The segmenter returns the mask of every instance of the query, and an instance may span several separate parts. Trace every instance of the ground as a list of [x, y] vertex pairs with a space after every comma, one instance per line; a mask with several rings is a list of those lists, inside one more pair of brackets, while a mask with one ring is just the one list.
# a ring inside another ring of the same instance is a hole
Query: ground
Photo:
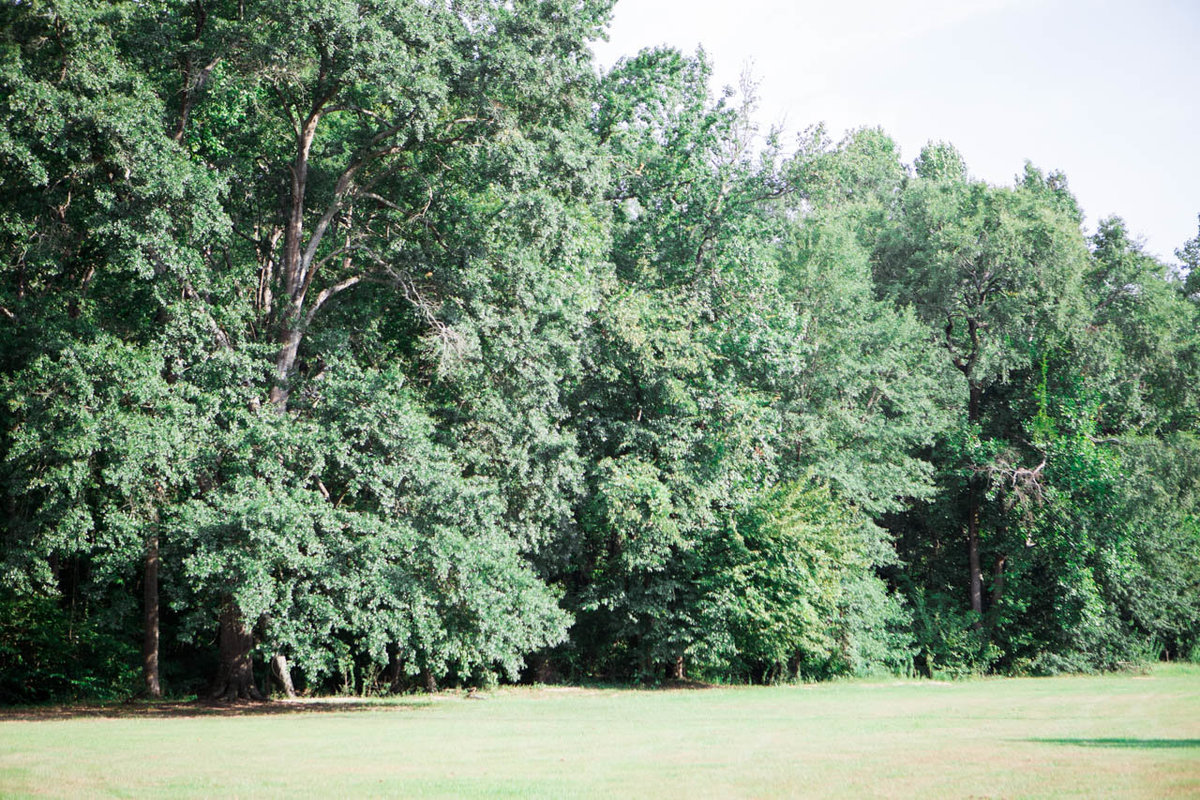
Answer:
[[1200, 797], [1200, 666], [1164, 665], [1143, 674], [1027, 679], [986, 679], [957, 682], [883, 681], [758, 688], [707, 688], [643, 691], [558, 688], [508, 689], [468, 697], [458, 692], [373, 703], [329, 701], [217, 709], [181, 704], [0, 711], [0, 796], [152, 796], [657, 797]]

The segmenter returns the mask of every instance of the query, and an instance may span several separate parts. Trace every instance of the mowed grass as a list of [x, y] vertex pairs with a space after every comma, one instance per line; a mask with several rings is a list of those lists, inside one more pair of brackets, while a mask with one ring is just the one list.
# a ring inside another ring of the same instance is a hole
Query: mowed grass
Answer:
[[0, 796], [120, 797], [383, 796], [410, 797], [1147, 797], [1200, 797], [1200, 666], [1168, 665], [1143, 675], [977, 680], [949, 683], [913, 681], [851, 682], [804, 686], [647, 691], [548, 688], [504, 689], [471, 700], [456, 694], [365, 705], [328, 702], [293, 711], [277, 701], [262, 711], [209, 712], [184, 708], [0, 712]]

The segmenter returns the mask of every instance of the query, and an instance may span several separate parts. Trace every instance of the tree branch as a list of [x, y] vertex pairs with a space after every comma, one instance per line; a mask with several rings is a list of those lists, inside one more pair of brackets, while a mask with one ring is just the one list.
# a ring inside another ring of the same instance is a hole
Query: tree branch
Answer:
[[306, 328], [310, 325], [317, 312], [326, 301], [335, 295], [361, 282], [364, 276], [360, 275], [355, 275], [331, 286], [325, 288], [318, 294], [312, 306], [306, 314], [304, 322]]

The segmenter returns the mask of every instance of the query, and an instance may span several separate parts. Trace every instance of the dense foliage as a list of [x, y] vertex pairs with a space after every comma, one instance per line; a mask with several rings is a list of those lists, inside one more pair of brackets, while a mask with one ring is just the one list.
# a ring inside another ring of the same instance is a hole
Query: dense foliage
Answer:
[[1028, 166], [1010, 188], [975, 181], [953, 146], [932, 143], [909, 165], [884, 132], [864, 128], [835, 143], [813, 128], [791, 149], [751, 125], [752, 90], [711, 97], [705, 56], [646, 50], [600, 75], [588, 47], [607, 22], [607, 0], [374, 1], [36, 0], [0, 3], [0, 570], [0, 702], [135, 692], [140, 641], [143, 691], [257, 698], [271, 675], [281, 688], [370, 692], [527, 678], [772, 680], [871, 673], [1095, 670], [1147, 658], [1194, 658], [1200, 642], [1200, 236], [1180, 249], [1181, 268], [1152, 259], [1115, 217], [1089, 237], [1064, 177]]

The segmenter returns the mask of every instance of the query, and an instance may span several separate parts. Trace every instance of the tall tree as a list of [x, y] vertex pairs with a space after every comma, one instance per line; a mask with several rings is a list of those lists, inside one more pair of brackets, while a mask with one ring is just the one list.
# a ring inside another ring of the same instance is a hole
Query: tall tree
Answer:
[[[594, 466], [580, 516], [586, 537], [576, 580], [581, 654], [596, 670], [638, 675], [683, 677], [688, 664], [714, 674], [779, 675], [833, 658], [808, 632], [755, 629], [749, 597], [758, 597], [764, 618], [797, 620], [823, 614], [811, 624], [835, 626], [845, 607], [794, 594], [780, 586], [822, 586], [827, 598], [848, 598], [841, 583], [886, 560], [887, 544], [851, 504], [876, 512], [896, 506], [898, 496], [928, 492], [929, 469], [911, 456], [911, 448], [931, 435], [926, 400], [934, 368], [915, 318], [898, 314], [871, 296], [867, 257], [840, 221], [823, 217], [798, 226], [784, 198], [798, 194], [772, 146], [756, 157], [746, 108], [707, 96], [705, 59], [658, 49], [621, 63], [606, 78], [597, 118], [598, 131], [613, 152], [615, 213], [612, 257], [620, 283], [606, 297], [597, 321], [590, 368], [580, 401], [582, 441]], [[799, 541], [831, 549], [827, 572], [805, 576], [789, 572], [807, 568]], [[782, 577], [768, 564], [770, 543], [792, 547]], [[774, 518], [821, 533], [774, 529]], [[819, 485], [810, 492], [787, 488], [806, 485], [815, 473]], [[832, 485], [836, 498], [815, 499]]]
[[[291, 410], [305, 417], [326, 398], [320, 383], [307, 383], [311, 398], [297, 406], [293, 390], [304, 379], [318, 380], [339, 365], [346, 342], [331, 331], [306, 351], [305, 343], [330, 302], [345, 291], [374, 284], [389, 286], [406, 305], [402, 325], [386, 334], [392, 357], [408, 355], [435, 365], [436, 373], [415, 372], [423, 382], [459, 364], [485, 359], [489, 345], [481, 339], [480, 317], [492, 317], [501, 298], [477, 288], [499, 279], [508, 259], [524, 263], [527, 247], [543, 256], [562, 239], [540, 244], [545, 203], [560, 203], [585, 160], [573, 161], [567, 141], [543, 133], [579, 115], [590, 69], [585, 43], [602, 22], [607, 5], [546, 2], [428, 6], [395, 3], [363, 11], [353, 2], [311, 8], [286, 3], [264, 5], [237, 22], [246, 39], [234, 43], [238, 72], [227, 77], [234, 85], [222, 93], [215, 73], [211, 93], [228, 105], [201, 122], [201, 105], [192, 114], [197, 147], [205, 147], [205, 133], [227, 142], [229, 129], [259, 110], [254, 159], [231, 160], [229, 172], [242, 178], [245, 195], [237, 198], [233, 229], [246, 245], [238, 253], [256, 263], [255, 334], [276, 345], [269, 401], [276, 411]], [[333, 502], [339, 495], [322, 480], [319, 452], [313, 452], [304, 489], [310, 501]], [[507, 444], [501, 439], [479, 456], [463, 451], [464, 469], [496, 474], [479, 460], [494, 461]], [[523, 188], [506, 198], [520, 172], [545, 168], [541, 197]], [[532, 615], [529, 629], [560, 625]], [[489, 221], [498, 217], [509, 227], [502, 239]], [[516, 500], [516, 482], [507, 484], [505, 500]], [[461, 412], [449, 420], [451, 426], [470, 424]], [[233, 606], [229, 621], [243, 615]], [[540, 536], [526, 529], [529, 542]]]
[[[992, 467], [1007, 426], [1003, 405], [993, 402], [1012, 371], [1028, 368], [1034, 355], [1083, 320], [1080, 286], [1087, 255], [1072, 200], [1030, 167], [1023, 181], [1011, 190], [964, 180], [960, 170], [934, 170], [932, 177], [912, 179], [899, 199], [895, 225], [880, 244], [876, 257], [875, 276], [880, 292], [897, 304], [911, 303], [917, 314], [931, 326], [947, 358], [960, 375], [964, 387], [956, 470], [961, 477], [962, 515], [968, 562], [968, 598], [978, 626], [985, 612], [982, 555], [985, 546], [984, 513]], [[920, 160], [923, 166], [948, 161], [927, 149]], [[996, 553], [997, 569], [1002, 569], [1004, 553]]]
[[[467, 674], [497, 663], [513, 674], [521, 654], [562, 636], [564, 619], [520, 551], [557, 536], [563, 515], [539, 515], [542, 504], [506, 473], [506, 438], [481, 441], [467, 430], [474, 420], [506, 421], [501, 386], [483, 396], [468, 412], [447, 394], [512, 355], [479, 341], [513, 303], [506, 291], [524, 284], [525, 344], [536, 354], [522, 376], [529, 402], [522, 437], [534, 438], [540, 392], [573, 369], [570, 338], [589, 299], [588, 282], [546, 270], [556, 260], [585, 266], [604, 228], [571, 193], [592, 181], [585, 120], [591, 69], [586, 43], [604, 21], [607, 3], [469, 3], [450, 6], [200, 2], [154, 6], [6, 6], [4, 183], [14, 200], [5, 216], [4, 319], [31, 334], [2, 353], [13, 372], [6, 437], [44, 413], [17, 400], [51, 390], [64, 339], [79, 332], [97, 340], [88, 358], [124, 357], [112, 339], [159, 365], [160, 392], [197, 420], [194, 446], [170, 485], [143, 471], [154, 534], [146, 542], [147, 643], [152, 642], [152, 578], [157, 567], [183, 617], [184, 636], [219, 619], [221, 662], [214, 692], [226, 698], [255, 696], [252, 647], [280, 648], [311, 665], [313, 678], [332, 664], [321, 651], [349, 645], [352, 656], [386, 660], [408, 636], [398, 617], [349, 613], [354, 602], [390, 602], [424, 629], [420, 669]], [[327, 431], [334, 425], [367, 400], [366, 387], [409, 399], [396, 413], [416, 428], [405, 436], [341, 434], [360, 449], [341, 458], [394, 463], [396, 447], [426, 452], [449, 517], [424, 510], [412, 527], [400, 516], [421, 490], [413, 475], [394, 467], [363, 488], [329, 456]], [[25, 551], [52, 501], [102, 541], [117, 531], [103, 510], [125, 490], [113, 484], [55, 498], [30, 479], [41, 466], [28, 442], [6, 464], [19, 488], [10, 555]], [[368, 592], [350, 592], [342, 578], [350, 532], [375, 543], [381, 580]], [[142, 462], [95, 444], [73, 461], [81, 475], [111, 460], [136, 464], [171, 457], [170, 437], [162, 436]], [[556, 460], [570, 462], [570, 439], [530, 445], [520, 467], [554, 474]], [[472, 548], [469, 531], [478, 531], [475, 556], [413, 595], [423, 580], [420, 558], [440, 563]], [[490, 593], [518, 598], [529, 614], [500, 616], [481, 600]], [[340, 602], [344, 620], [339, 642], [321, 639]], [[104, 392], [102, 414], [116, 414], [131, 394]], [[98, 375], [117, 376], [117, 365], [95, 363]], [[43, 566], [57, 558], [48, 545], [37, 554]], [[88, 557], [76, 538], [63, 552]], [[454, 367], [464, 382], [444, 383]], [[153, 403], [138, 413], [159, 419]]]

